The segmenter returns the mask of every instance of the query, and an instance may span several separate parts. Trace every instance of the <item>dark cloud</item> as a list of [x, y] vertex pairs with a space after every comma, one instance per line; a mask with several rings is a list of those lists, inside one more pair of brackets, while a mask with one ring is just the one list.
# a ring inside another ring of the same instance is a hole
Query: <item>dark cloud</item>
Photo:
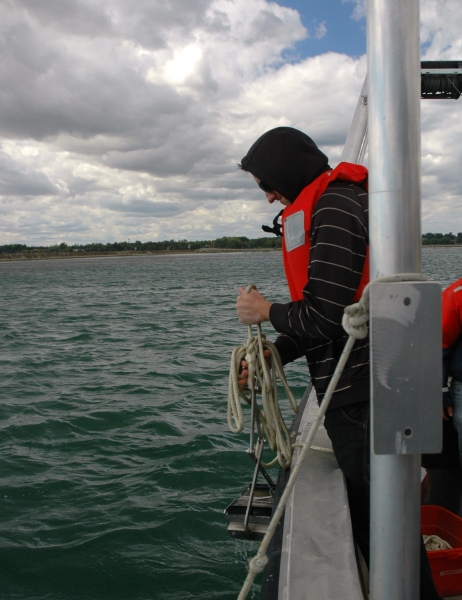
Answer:
[[189, 209], [186, 203], [183, 204], [175, 202], [161, 202], [138, 199], [134, 199], [126, 202], [111, 200], [101, 203], [104, 207], [112, 211], [135, 215], [142, 215], [161, 218], [166, 217], [173, 217], [182, 213]]
[[251, 46], [255, 45], [263, 41], [267, 41], [276, 40], [282, 38], [290, 38], [291, 34], [291, 30], [290, 25], [273, 12], [269, 10], [262, 10], [255, 19], [251, 22], [251, 28], [243, 40], [246, 45]]
[[226, 17], [219, 11], [214, 11], [211, 18], [206, 14], [213, 0], [137, 0], [136, 5], [126, 0], [100, 0], [96, 2], [89, 0], [15, 0], [16, 6], [21, 7], [30, 20], [39, 24], [42, 28], [76, 36], [95, 37], [116, 37], [134, 41], [144, 47], [152, 49], [158, 49], [166, 46], [166, 34], [175, 29], [182, 36], [191, 36], [191, 30], [204, 25], [225, 27]]
[[45, 174], [35, 171], [27, 166], [16, 161], [0, 150], [0, 194], [12, 196], [28, 196], [55, 195], [59, 193], [59, 189], [53, 184]]
[[[182, 135], [173, 135], [158, 148], [144, 149], [122, 152], [109, 152], [104, 159], [105, 164], [113, 168], [144, 172], [159, 176], [168, 177], [174, 175], [187, 175], [200, 160], [213, 152], [206, 139], [202, 145], [200, 142], [202, 137], [199, 133], [193, 145], [189, 144], [190, 132], [185, 132], [184, 139], [179, 139]], [[157, 140], [153, 139], [155, 146]]]
[[[2, 88], [0, 95], [0, 132], [6, 137], [43, 139], [63, 133], [88, 138], [101, 134], [118, 135], [136, 135], [145, 128], [154, 128], [169, 115], [186, 113], [188, 103], [172, 88], [164, 84], [148, 83], [139, 68], [123, 53], [123, 49], [96, 43], [80, 55], [78, 49], [48, 38], [45, 31], [38, 33], [29, 25], [24, 23], [3, 31], [0, 68], [0, 81]], [[99, 55], [97, 61], [91, 54], [92, 50]]]
[[[212, 0], [137, 0], [135, 11], [133, 3], [122, 0], [116, 0], [114, 5], [118, 8], [114, 11], [117, 15], [114, 19], [118, 26], [120, 33], [125, 37], [135, 40], [144, 47], [154, 49], [167, 45], [165, 41], [166, 32], [177, 31], [184, 41], [195, 38], [193, 32], [195, 28], [211, 24], [207, 16], [207, 11], [212, 4]], [[212, 17], [212, 21], [220, 21], [216, 14]]]
[[91, 192], [100, 191], [105, 188], [99, 185], [95, 179], [85, 179], [81, 177], [73, 177], [69, 179], [67, 184], [69, 195], [72, 198], [79, 196], [83, 196]]
[[47, 230], [62, 234], [71, 233], [77, 233], [81, 234], [90, 230], [90, 226], [80, 220], [75, 220], [71, 221], [62, 219], [63, 220], [58, 220], [52, 223], [47, 223], [42, 226], [42, 231], [46, 234]]
[[55, 28], [62, 32], [76, 35], [95, 36], [113, 32], [112, 21], [108, 3], [103, 1], [96, 2], [87, 2], [83, 0], [15, 0], [16, 5], [23, 8], [29, 17], [37, 19], [41, 26], [47, 28]]

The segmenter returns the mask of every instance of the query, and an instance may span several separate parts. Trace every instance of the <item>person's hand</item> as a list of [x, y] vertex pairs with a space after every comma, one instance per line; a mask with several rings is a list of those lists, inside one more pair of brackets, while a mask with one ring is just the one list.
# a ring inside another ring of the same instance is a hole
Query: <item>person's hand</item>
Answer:
[[453, 407], [451, 406], [443, 406], [443, 419], [445, 420], [449, 420], [450, 417], [453, 417]]
[[247, 294], [245, 288], [239, 287], [240, 294], [237, 299], [236, 308], [239, 321], [242, 323], [250, 325], [257, 324], [269, 320], [269, 311], [272, 303], [268, 302], [256, 289]]
[[239, 379], [238, 381], [240, 389], [243, 390], [247, 389], [248, 371], [248, 363], [244, 360], [242, 360], [241, 363], [239, 374]]
[[[248, 386], [247, 387], [248, 379], [248, 363], [244, 360], [242, 360], [239, 374], [239, 378], [238, 382], [241, 390], [246, 390]], [[270, 362], [270, 358], [271, 354], [269, 349], [264, 349], [264, 356], [268, 363]]]

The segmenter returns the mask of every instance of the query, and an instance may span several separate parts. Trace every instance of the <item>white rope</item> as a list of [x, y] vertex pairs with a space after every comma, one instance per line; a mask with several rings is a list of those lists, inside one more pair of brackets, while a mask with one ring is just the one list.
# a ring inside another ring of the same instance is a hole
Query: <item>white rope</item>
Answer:
[[452, 549], [452, 546], [446, 541], [436, 535], [424, 535], [423, 538], [425, 547], [427, 551], [444, 550], [448, 549]]
[[[250, 560], [248, 573], [237, 600], [245, 600], [250, 590], [256, 575], [262, 571], [268, 562], [266, 552], [294, 486], [298, 474], [319, 427], [321, 421], [325, 414], [356, 339], [364, 339], [368, 333], [367, 322], [369, 318], [369, 302], [371, 281], [364, 289], [361, 299], [356, 303], [345, 308], [342, 325], [349, 336], [327, 389], [305, 441], [292, 468], [290, 476], [278, 505], [274, 512], [266, 533], [256, 555]], [[375, 282], [423, 281], [427, 278], [417, 273], [405, 273], [393, 276], [376, 279]]]
[[[229, 380], [228, 403], [228, 424], [231, 431], [237, 433], [244, 429], [244, 420], [241, 399], [251, 405], [251, 389], [246, 392], [239, 387], [239, 375], [242, 359], [248, 363], [248, 385], [253, 385], [255, 376], [262, 395], [262, 411], [256, 404], [255, 415], [259, 432], [268, 442], [271, 449], [277, 453], [277, 457], [269, 463], [261, 463], [265, 467], [269, 467], [277, 460], [284, 469], [290, 464], [292, 456], [292, 450], [289, 432], [281, 414], [278, 401], [277, 376], [281, 380], [291, 407], [296, 414], [298, 410], [296, 401], [287, 383], [278, 350], [273, 343], [265, 339], [258, 323], [256, 338], [252, 332], [252, 327], [248, 325], [248, 338], [244, 346], [236, 347], [232, 353]], [[269, 350], [270, 356], [265, 359], [264, 350]], [[257, 287], [252, 285], [247, 288], [246, 293]]]

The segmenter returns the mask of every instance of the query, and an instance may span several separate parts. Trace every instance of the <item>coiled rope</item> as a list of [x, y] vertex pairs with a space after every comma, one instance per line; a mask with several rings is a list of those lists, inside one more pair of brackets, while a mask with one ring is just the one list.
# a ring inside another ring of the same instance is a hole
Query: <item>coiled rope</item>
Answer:
[[430, 551], [452, 549], [452, 546], [446, 541], [436, 535], [423, 535], [423, 539], [426, 551]]
[[[248, 325], [248, 338], [244, 346], [236, 347], [232, 353], [229, 380], [228, 403], [228, 424], [231, 431], [235, 433], [241, 432], [244, 427], [244, 418], [240, 399], [251, 405], [252, 390], [242, 391], [239, 386], [239, 375], [242, 359], [248, 363], [248, 385], [253, 386], [255, 376], [262, 395], [262, 410], [255, 404], [255, 414], [259, 435], [267, 440], [271, 449], [277, 453], [276, 458], [269, 463], [261, 463], [265, 467], [269, 467], [277, 461], [284, 469], [290, 464], [292, 456], [292, 450], [289, 432], [281, 414], [278, 401], [277, 376], [281, 380], [290, 404], [294, 412], [298, 413], [298, 407], [295, 399], [287, 383], [278, 350], [273, 343], [265, 339], [262, 333], [260, 324], [257, 324], [257, 337], [253, 335], [252, 326]], [[250, 293], [257, 286], [251, 285], [246, 288], [246, 293]], [[269, 350], [270, 357], [265, 360], [264, 351]]]
[[[250, 560], [247, 576], [237, 600], [245, 600], [250, 590], [256, 575], [262, 571], [268, 562], [266, 552], [294, 486], [296, 479], [326, 411], [354, 344], [357, 339], [364, 339], [368, 333], [367, 323], [369, 319], [370, 293], [371, 282], [365, 288], [359, 301], [345, 308], [342, 320], [342, 326], [349, 336], [327, 389], [310, 429], [306, 440], [302, 445], [301, 449], [292, 468], [290, 476], [284, 491], [274, 512], [267, 531], [255, 556]], [[425, 281], [426, 277], [418, 273], [406, 273], [377, 279], [373, 282], [388, 282]]]

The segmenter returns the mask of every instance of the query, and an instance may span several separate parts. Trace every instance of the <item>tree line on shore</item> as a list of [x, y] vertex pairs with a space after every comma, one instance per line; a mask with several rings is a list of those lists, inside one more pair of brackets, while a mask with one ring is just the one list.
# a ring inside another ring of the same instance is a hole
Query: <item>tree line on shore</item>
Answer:
[[[213, 240], [194, 241], [182, 240], [167, 240], [156, 242], [142, 242], [138, 240], [134, 242], [127, 241], [110, 243], [68, 244], [63, 242], [58, 245], [44, 246], [28, 246], [24, 244], [10, 244], [0, 245], [0, 254], [68, 254], [76, 252], [98, 253], [103, 252], [148, 252], [171, 251], [196, 251], [202, 249], [276, 249], [281, 248], [281, 237], [267, 237], [252, 239], [243, 236], [239, 237], [223, 237]], [[451, 233], [426, 233], [422, 235], [422, 245], [447, 245], [462, 244], [462, 233], [455, 234]]]
[[451, 232], [449, 233], [429, 233], [423, 234], [422, 239], [423, 245], [441, 245], [462, 244], [462, 233], [460, 232], [456, 235]]
[[274, 249], [281, 248], [281, 238], [271, 237], [252, 239], [241, 237], [224, 237], [213, 240], [196, 241], [180, 240], [167, 240], [156, 242], [127, 241], [110, 243], [69, 244], [63, 242], [58, 245], [44, 246], [28, 246], [24, 244], [10, 244], [0, 245], [0, 254], [67, 254], [81, 252], [93, 253], [110, 252], [148, 252], [171, 251], [196, 251], [202, 249]]

